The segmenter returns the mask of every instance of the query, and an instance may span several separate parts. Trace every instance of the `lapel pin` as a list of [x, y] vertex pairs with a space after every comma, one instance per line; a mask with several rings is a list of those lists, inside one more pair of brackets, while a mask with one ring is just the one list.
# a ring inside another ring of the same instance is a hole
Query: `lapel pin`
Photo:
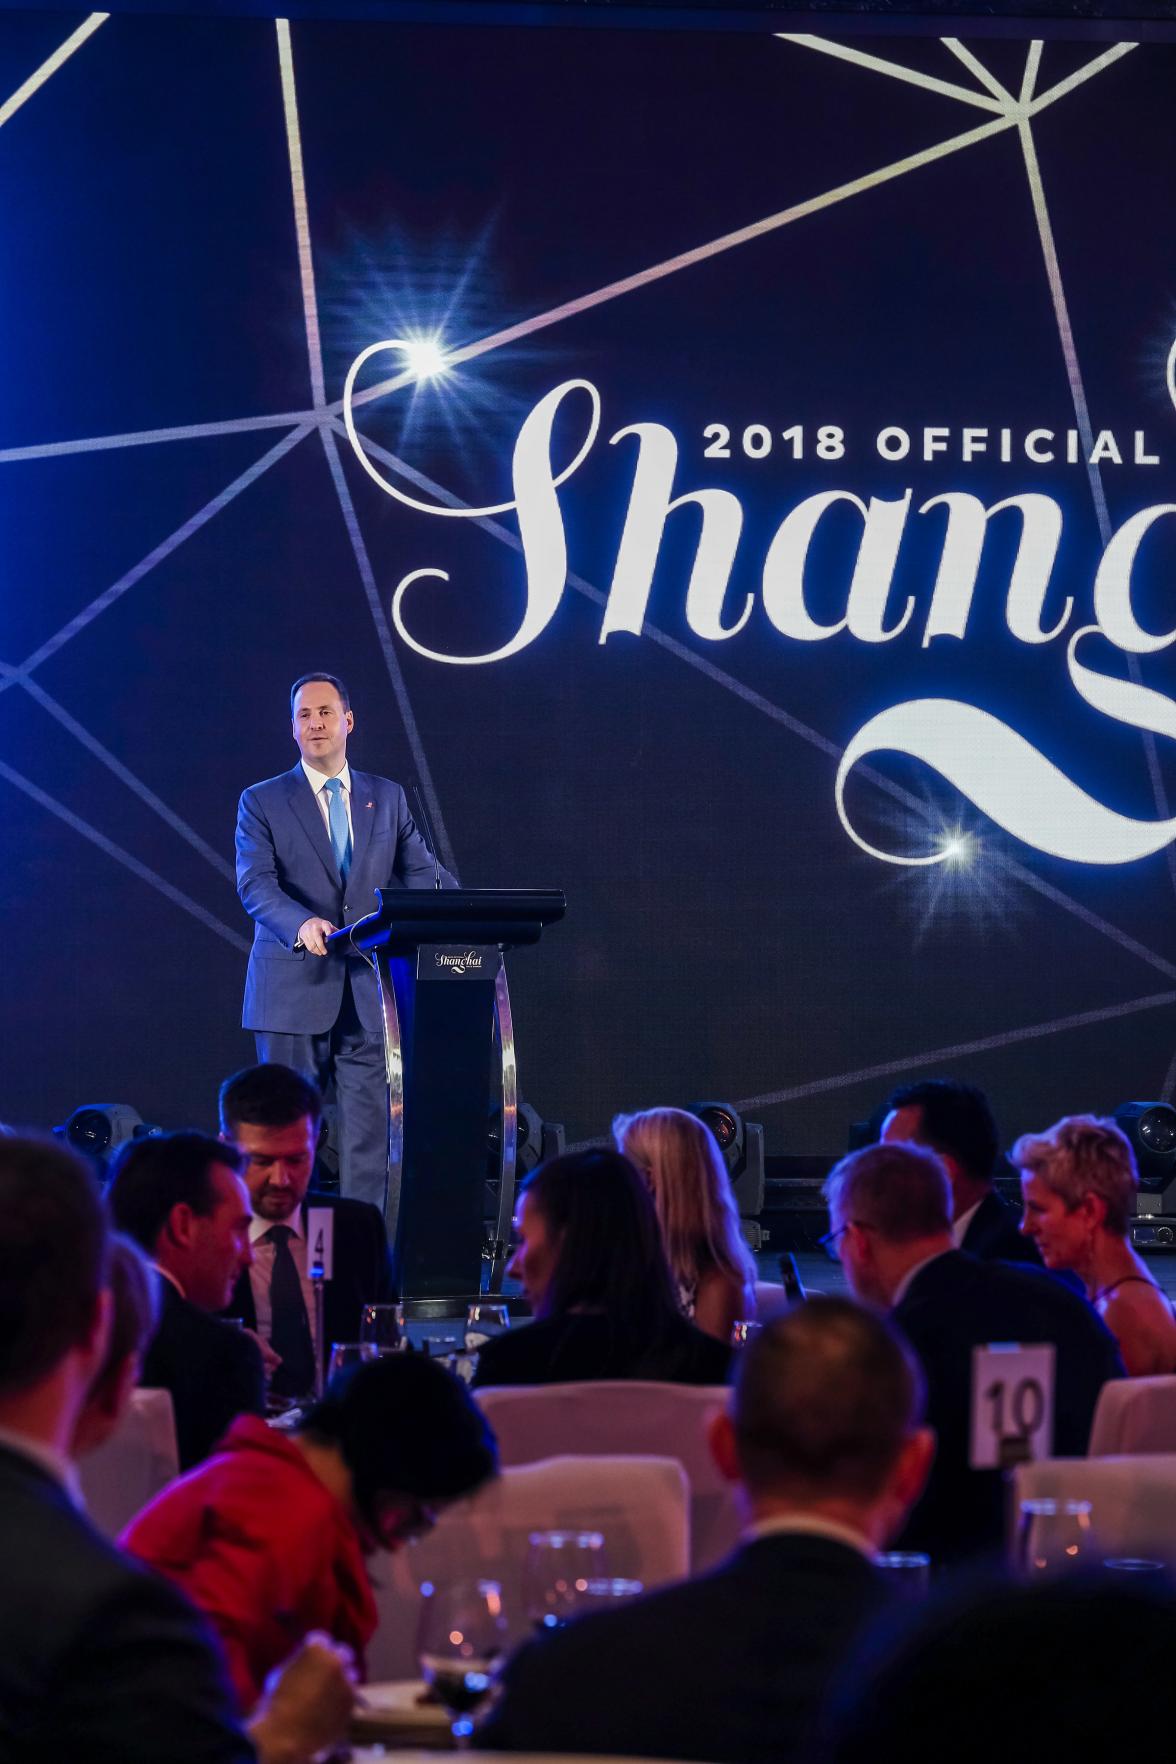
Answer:
[[370, 810], [374, 808], [374, 802], [370, 800], [365, 803], [366, 809]]

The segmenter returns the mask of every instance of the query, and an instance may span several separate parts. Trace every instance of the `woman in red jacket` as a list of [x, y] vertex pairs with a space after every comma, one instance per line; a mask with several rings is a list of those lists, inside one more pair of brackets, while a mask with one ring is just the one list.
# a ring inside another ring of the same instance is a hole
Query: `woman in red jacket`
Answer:
[[121, 1538], [124, 1547], [178, 1584], [209, 1619], [221, 1638], [243, 1712], [260, 1697], [267, 1677], [314, 1630], [352, 1647], [360, 1664], [378, 1618], [364, 1558], [380, 1549], [394, 1549], [432, 1524], [436, 1507], [472, 1491], [497, 1470], [496, 1448], [486, 1423], [460, 1383], [421, 1355], [398, 1355], [358, 1365], [337, 1376], [297, 1434], [282, 1434], [251, 1415], [236, 1420], [215, 1455], [163, 1492], [136, 1518]]

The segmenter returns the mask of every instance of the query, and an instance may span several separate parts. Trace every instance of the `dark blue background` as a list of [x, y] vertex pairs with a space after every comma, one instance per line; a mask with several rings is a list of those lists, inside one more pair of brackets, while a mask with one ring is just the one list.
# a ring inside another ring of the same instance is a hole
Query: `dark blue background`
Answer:
[[[1164, 854], [1126, 869], [1081, 868], [1017, 847], [925, 775], [884, 769], [977, 834], [980, 859], [966, 876], [887, 868], [848, 841], [833, 810], [836, 759], [646, 636], [599, 640], [600, 606], [571, 588], [541, 641], [500, 666], [450, 669], [397, 650], [456, 861], [467, 883], [564, 886], [568, 920], [512, 967], [523, 1089], [575, 1139], [603, 1131], [613, 1110], [661, 1101], [808, 1093], [754, 1109], [775, 1151], [832, 1151], [893, 1078], [851, 1076], [879, 1065], [964, 1071], [990, 1087], [1008, 1134], [1070, 1111], [1161, 1093], [1175, 1046], [1171, 1004], [949, 1060], [935, 1052], [1173, 990], [1173, 880]], [[224, 865], [240, 788], [293, 762], [285, 695], [295, 673], [325, 665], [352, 684], [355, 764], [408, 781], [417, 774], [318, 436], [312, 433], [34, 671], [31, 684], [0, 691], [5, 996], [10, 1021], [0, 1117], [45, 1123], [81, 1101], [117, 1096], [167, 1124], [209, 1120], [217, 1079], [252, 1053], [236, 1026], [247, 923], [228, 879], [61, 723], [67, 715], [182, 819]], [[1070, 395], [1016, 132], [1011, 131], [464, 365], [452, 383], [365, 409], [361, 427], [463, 498], [503, 500], [518, 423], [563, 378], [591, 378], [604, 400], [601, 440], [562, 494], [572, 570], [600, 590], [611, 578], [636, 450], [606, 437], [635, 420], [667, 423], [682, 449], [677, 488], [732, 488], [746, 511], [729, 606], [755, 592], [774, 527], [800, 497], [832, 486], [875, 495], [1046, 491], [1063, 505], [1066, 526], [1049, 607], [1071, 594], [1084, 621], [1101, 544], [1082, 468], [879, 462], [871, 438], [883, 423], [1069, 427]], [[312, 23], [292, 27], [329, 400], [360, 348], [407, 325], [442, 326], [452, 346], [490, 333], [989, 120], [987, 113], [770, 36]], [[0, 132], [2, 449], [307, 409], [311, 403], [275, 33], [267, 21], [113, 17]], [[1147, 431], [1165, 466], [1103, 472], [1113, 520], [1172, 496], [1176, 419], [1162, 376], [1176, 321], [1174, 47], [1150, 43], [1043, 113], [1033, 125], [1094, 426]], [[841, 749], [870, 714], [902, 698], [944, 692], [999, 714], [1114, 808], [1156, 815], [1140, 738], [1085, 709], [1067, 682], [1062, 645], [1017, 646], [1003, 624], [1016, 521], [996, 525], [986, 550], [967, 641], [920, 648], [943, 517], [910, 518], [893, 596], [916, 595], [917, 617], [894, 644], [788, 644], [757, 609], [738, 638], [707, 646], [685, 626], [684, 598], [698, 520], [671, 519], [649, 606], [654, 626]], [[285, 428], [0, 463], [0, 660], [14, 668], [282, 439]], [[406, 570], [439, 565], [452, 583], [416, 589], [408, 618], [442, 649], [491, 648], [515, 627], [522, 600], [519, 555], [474, 526], [413, 515], [382, 495], [340, 445], [383, 605]], [[703, 460], [702, 428], [709, 422], [845, 426], [846, 460]], [[82, 19], [0, 13], [0, 103]], [[840, 617], [856, 530], [835, 518], [811, 554], [813, 613]], [[1140, 566], [1141, 618], [1170, 624], [1173, 541], [1158, 529]], [[861, 824], [903, 850], [927, 837], [916, 823], [858, 778], [850, 796]], [[888, 37], [854, 44], [967, 86], [970, 74], [934, 39]], [[227, 937], [98, 847], [78, 819], [191, 899]], [[1101, 42], [1049, 42], [1039, 89], [1100, 52]], [[997, 75], [1019, 84], [1023, 42], [976, 42]], [[1090, 921], [1091, 914], [1159, 955], [1157, 966]], [[1170, 689], [1170, 655], [1145, 661], [1148, 683]]]

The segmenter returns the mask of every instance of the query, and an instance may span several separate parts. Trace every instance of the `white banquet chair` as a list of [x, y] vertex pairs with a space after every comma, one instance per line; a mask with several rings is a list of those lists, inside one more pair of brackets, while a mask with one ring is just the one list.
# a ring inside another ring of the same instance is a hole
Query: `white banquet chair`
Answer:
[[612, 1380], [477, 1389], [475, 1397], [497, 1435], [502, 1464], [522, 1464], [565, 1453], [593, 1456], [627, 1454], [673, 1455], [683, 1466], [690, 1486], [690, 1571], [701, 1572], [725, 1557], [739, 1537], [740, 1521], [733, 1485], [723, 1479], [713, 1461], [707, 1441], [708, 1420], [726, 1404], [730, 1391], [724, 1386], [701, 1386], [642, 1380]]
[[179, 1474], [173, 1403], [169, 1390], [139, 1387], [132, 1392], [130, 1403], [116, 1430], [102, 1446], [79, 1460], [78, 1469], [86, 1510], [94, 1525], [108, 1537], [115, 1538], [136, 1514]]
[[1176, 1453], [1176, 1376], [1156, 1376], [1110, 1380], [1104, 1385], [1095, 1410], [1089, 1447], [1090, 1457], [1129, 1454]]
[[1014, 1515], [1019, 1513], [1021, 1501], [1032, 1498], [1090, 1501], [1091, 1524], [1100, 1558], [1133, 1557], [1156, 1559], [1176, 1570], [1176, 1455], [1155, 1455], [1068, 1459], [1046, 1459], [1016, 1467], [1014, 1482]]
[[605, 1540], [608, 1575], [639, 1579], [646, 1589], [683, 1577], [688, 1569], [689, 1491], [683, 1467], [669, 1457], [560, 1457], [508, 1468], [472, 1496], [444, 1510], [431, 1534], [392, 1556], [381, 1556], [371, 1563], [380, 1623], [367, 1652], [367, 1676], [372, 1683], [418, 1676], [415, 1646], [422, 1583], [443, 1586], [459, 1579], [484, 1578], [500, 1581], [517, 1640], [525, 1631], [525, 1617], [520, 1624], [523, 1570], [532, 1530], [600, 1531]]

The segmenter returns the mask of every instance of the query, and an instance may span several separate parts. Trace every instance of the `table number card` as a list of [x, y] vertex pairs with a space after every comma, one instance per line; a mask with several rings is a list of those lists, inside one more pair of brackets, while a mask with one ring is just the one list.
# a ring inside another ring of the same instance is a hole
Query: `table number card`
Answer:
[[307, 1236], [307, 1273], [312, 1273], [317, 1264], [322, 1266], [322, 1278], [330, 1281], [333, 1277], [333, 1236], [334, 1212], [332, 1208], [318, 1207], [309, 1207], [306, 1214]]
[[1016, 1461], [1035, 1460], [1049, 1456], [1053, 1447], [1055, 1394], [1055, 1349], [1053, 1343], [1026, 1345], [1011, 1343], [995, 1343], [973, 1349], [971, 1424], [969, 1464], [972, 1469], [1000, 1468]]

